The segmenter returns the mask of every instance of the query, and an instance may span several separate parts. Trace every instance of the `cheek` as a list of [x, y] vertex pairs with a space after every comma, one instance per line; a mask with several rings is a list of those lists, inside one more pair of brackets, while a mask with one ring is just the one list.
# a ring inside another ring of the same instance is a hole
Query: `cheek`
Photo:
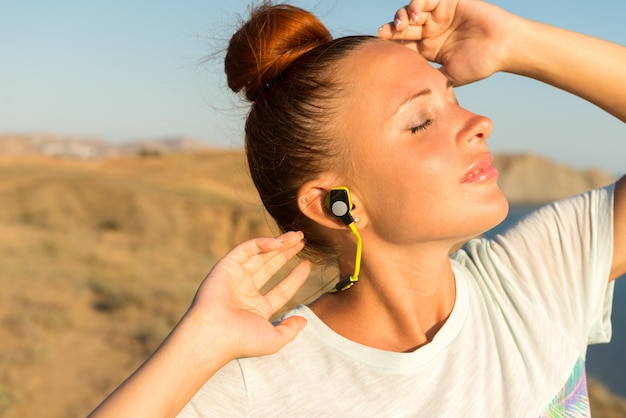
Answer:
[[435, 158], [434, 154], [428, 159], [418, 158], [407, 152], [387, 153], [369, 161], [359, 176], [365, 202], [376, 202], [371, 209], [375, 211], [376, 216], [386, 218], [392, 217], [402, 222], [412, 222], [413, 218], [422, 222], [427, 218], [433, 220], [434, 216], [442, 212], [441, 205], [449, 206], [448, 199], [455, 197], [454, 182], [454, 171], [450, 165], [451, 158], [447, 157]]
[[411, 193], [423, 201], [437, 200], [441, 195], [446, 195], [453, 185], [453, 180], [456, 172], [453, 151], [444, 145], [444, 141], [437, 143], [433, 141], [433, 144], [429, 144], [411, 147], [407, 149], [398, 151], [395, 155], [394, 161], [390, 168], [393, 177]]

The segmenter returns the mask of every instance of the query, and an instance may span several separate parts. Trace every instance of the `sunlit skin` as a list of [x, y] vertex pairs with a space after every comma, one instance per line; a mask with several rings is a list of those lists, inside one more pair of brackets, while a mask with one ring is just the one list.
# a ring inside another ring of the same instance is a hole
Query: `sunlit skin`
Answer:
[[[414, 0], [397, 12], [392, 23], [384, 24], [377, 34], [382, 38], [399, 40], [413, 46], [413, 50], [389, 41], [373, 40], [340, 60], [333, 72], [341, 86], [332, 105], [334, 139], [344, 156], [333, 163], [334, 170], [305, 181], [295, 197], [302, 213], [325, 230], [339, 249], [341, 275], [353, 272], [354, 235], [324, 207], [323, 199], [332, 187], [349, 186], [364, 247], [360, 281], [349, 290], [322, 297], [310, 306], [323, 322], [344, 337], [367, 346], [398, 352], [412, 351], [431, 341], [450, 315], [455, 303], [455, 280], [448, 254], [451, 246], [488, 229], [503, 220], [509, 206], [497, 186], [486, 141], [491, 131], [491, 121], [459, 107], [445, 74], [456, 85], [464, 85], [503, 71], [535, 79], [576, 95], [626, 122], [626, 84], [622, 73], [626, 63], [626, 47], [514, 16], [486, 2], [470, 0]], [[276, 238], [258, 238], [245, 242], [226, 254], [206, 277], [188, 311], [156, 352], [104, 401], [92, 416], [174, 416], [211, 377], [234, 358], [270, 355], [293, 340], [306, 324], [306, 319], [296, 314], [274, 327], [268, 319], [296, 293], [310, 271], [306, 263], [298, 265], [272, 291], [262, 295], [260, 290], [285, 262], [303, 248], [303, 233], [291, 232]], [[614, 186], [613, 257], [609, 281], [626, 274], [626, 176]], [[441, 70], [435, 69], [415, 52], [442, 65]]]
[[[334, 125], [345, 144], [346, 159], [353, 161], [342, 175], [351, 191], [355, 214], [364, 244], [361, 281], [348, 292], [323, 299], [311, 306], [335, 331], [358, 342], [384, 349], [402, 351], [413, 349], [428, 342], [445, 321], [454, 305], [454, 279], [448, 256], [450, 248], [459, 242], [478, 235], [501, 222], [508, 211], [508, 202], [497, 186], [497, 173], [486, 141], [492, 130], [492, 121], [460, 107], [449, 80], [416, 52], [393, 42], [375, 40], [343, 60], [339, 76], [345, 84], [343, 96], [345, 105], [340, 108]], [[348, 253], [354, 245], [348, 230], [341, 245]], [[341, 272], [351, 273], [351, 257], [346, 257]], [[349, 314], [357, 305], [359, 310], [358, 318]]]
[[491, 156], [486, 141], [492, 131], [492, 123], [490, 119], [472, 113], [459, 106], [453, 90], [445, 77], [417, 53], [392, 42], [376, 41], [344, 60], [343, 76], [349, 78], [345, 105], [338, 116], [338, 129], [349, 134], [343, 136], [348, 144], [346, 157], [354, 161], [353, 173], [348, 179], [353, 194], [362, 198], [363, 208], [377, 234], [390, 243], [401, 245], [408, 245], [449, 239], [454, 243], [481, 233], [499, 223], [506, 214], [508, 206], [496, 183], [496, 173], [481, 171], [478, 175], [465, 177], [474, 164], [492, 165], [482, 160]]

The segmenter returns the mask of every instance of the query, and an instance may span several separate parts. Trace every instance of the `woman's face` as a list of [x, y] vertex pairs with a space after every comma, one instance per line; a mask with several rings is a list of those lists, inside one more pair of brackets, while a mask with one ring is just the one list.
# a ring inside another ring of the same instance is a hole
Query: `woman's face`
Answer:
[[375, 40], [344, 59], [339, 75], [346, 85], [344, 106], [340, 108], [337, 123], [340, 140], [347, 142], [346, 157], [349, 162], [345, 175], [353, 196], [358, 196], [361, 207], [354, 210], [363, 210], [373, 231], [388, 242], [403, 243], [464, 239], [477, 235], [496, 225], [507, 215], [508, 203], [496, 184], [497, 173], [486, 142], [492, 128], [491, 119], [473, 114], [459, 106], [452, 88], [446, 77], [416, 52], [395, 43]]

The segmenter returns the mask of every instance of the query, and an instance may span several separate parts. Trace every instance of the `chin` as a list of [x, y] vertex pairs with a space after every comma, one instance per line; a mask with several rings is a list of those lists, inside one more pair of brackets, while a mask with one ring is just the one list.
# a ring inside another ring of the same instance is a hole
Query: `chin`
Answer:
[[499, 193], [498, 195], [490, 199], [488, 203], [484, 203], [480, 205], [480, 215], [476, 218], [473, 224], [474, 228], [469, 235], [468, 239], [474, 238], [480, 236], [491, 229], [503, 222], [507, 216], [509, 211], [509, 202], [503, 194]]
[[503, 194], [499, 200], [492, 205], [485, 206], [485, 219], [486, 223], [483, 230], [477, 235], [479, 235], [495, 227], [504, 221], [508, 214], [509, 210], [509, 204], [508, 200]]

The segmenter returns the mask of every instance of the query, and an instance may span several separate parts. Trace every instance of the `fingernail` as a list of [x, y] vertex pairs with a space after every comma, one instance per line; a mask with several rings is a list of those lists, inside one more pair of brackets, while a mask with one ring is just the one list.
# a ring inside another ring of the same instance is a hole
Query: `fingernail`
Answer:
[[419, 15], [417, 13], [413, 12], [410, 14], [410, 18], [411, 22], [416, 23], [418, 21], [419, 17]]
[[281, 245], [283, 242], [284, 241], [280, 238], [276, 238], [276, 239]]
[[399, 26], [403, 23], [402, 22], [400, 18], [396, 18], [394, 21], [394, 25], [396, 29], [400, 27]]

